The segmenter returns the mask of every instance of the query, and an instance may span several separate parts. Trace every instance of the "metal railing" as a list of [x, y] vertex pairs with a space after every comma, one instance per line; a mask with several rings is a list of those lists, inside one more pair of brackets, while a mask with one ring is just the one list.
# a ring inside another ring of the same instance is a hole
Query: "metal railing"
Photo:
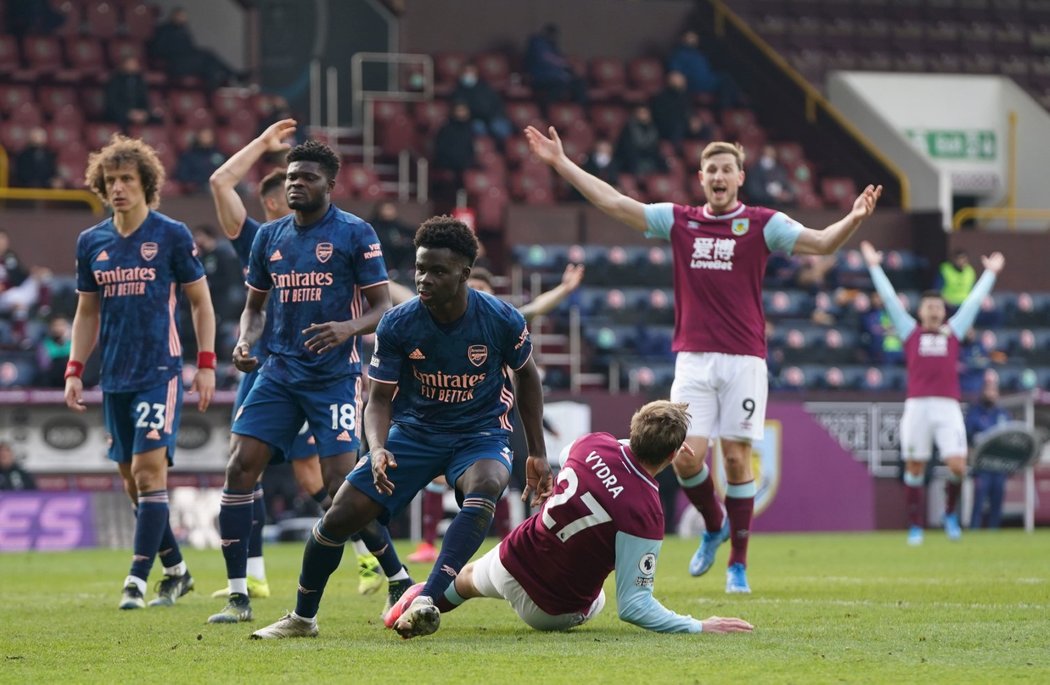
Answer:
[[9, 157], [5, 148], [0, 145], [0, 199], [79, 203], [87, 204], [95, 215], [102, 215], [104, 208], [102, 202], [94, 193], [84, 190], [41, 188], [15, 188], [9, 187]]

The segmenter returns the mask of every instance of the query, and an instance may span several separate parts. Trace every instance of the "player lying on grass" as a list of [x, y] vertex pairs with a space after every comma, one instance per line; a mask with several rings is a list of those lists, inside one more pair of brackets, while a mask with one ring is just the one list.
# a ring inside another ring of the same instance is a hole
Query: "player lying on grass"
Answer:
[[[686, 404], [658, 401], [643, 406], [631, 419], [630, 440], [620, 441], [608, 433], [594, 433], [581, 437], [569, 448], [569, 455], [558, 476], [555, 490], [540, 512], [525, 521], [481, 559], [465, 566], [443, 595], [452, 608], [476, 597], [506, 599], [526, 624], [538, 630], [567, 630], [589, 621], [603, 609], [606, 599], [602, 586], [609, 573], [615, 571], [618, 614], [622, 620], [655, 632], [750, 632], [754, 627], [743, 619], [712, 617], [702, 621], [667, 610], [653, 595], [654, 577], [664, 529], [664, 516], [655, 475], [668, 467], [680, 450], [690, 450], [685, 440], [690, 420]], [[405, 593], [386, 620], [405, 639], [434, 632], [440, 623], [440, 612], [432, 606], [424, 620], [419, 620], [420, 613], [400, 615], [422, 588], [420, 583]]]

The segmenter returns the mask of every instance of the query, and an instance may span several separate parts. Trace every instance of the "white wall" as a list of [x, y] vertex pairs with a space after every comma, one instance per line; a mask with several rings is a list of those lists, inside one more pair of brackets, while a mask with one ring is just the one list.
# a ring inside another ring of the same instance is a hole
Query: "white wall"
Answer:
[[162, 10], [161, 22], [166, 19], [172, 8], [183, 7], [188, 11], [191, 31], [198, 46], [212, 50], [234, 69], [241, 70], [246, 69], [249, 42], [246, 33], [246, 20], [247, 12], [233, 0], [150, 0]]

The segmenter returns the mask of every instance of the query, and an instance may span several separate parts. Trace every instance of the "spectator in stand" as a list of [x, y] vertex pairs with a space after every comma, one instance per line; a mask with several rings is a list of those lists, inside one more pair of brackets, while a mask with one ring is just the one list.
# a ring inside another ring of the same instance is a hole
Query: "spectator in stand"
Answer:
[[641, 176], [667, 171], [667, 164], [660, 150], [660, 134], [653, 121], [650, 109], [644, 105], [638, 105], [622, 130], [617, 145], [615, 156], [621, 171]]
[[10, 444], [6, 442], [0, 442], [0, 491], [13, 491], [36, 490], [36, 484], [32, 475], [18, 464]]
[[15, 156], [13, 163], [12, 185], [30, 188], [56, 188], [61, 186], [61, 178], [57, 175], [56, 154], [47, 145], [48, 140], [46, 131], [40, 127], [35, 127], [30, 130], [27, 147]]
[[786, 168], [779, 163], [775, 147], [767, 144], [763, 149], [761, 157], [751, 167], [748, 171], [745, 182], [745, 190], [750, 204], [782, 208], [794, 206], [798, 200]]
[[209, 224], [200, 224], [193, 229], [193, 236], [198, 252], [198, 258], [204, 268], [215, 314], [220, 321], [238, 321], [244, 305], [244, 271], [235, 253], [228, 242], [219, 243], [217, 229]]
[[685, 140], [692, 140], [709, 142], [718, 138], [718, 132], [715, 125], [713, 114], [708, 110], [701, 110], [690, 115], [684, 137]]
[[71, 344], [71, 323], [67, 317], [60, 315], [51, 316], [48, 327], [48, 332], [41, 339], [37, 347], [37, 354], [38, 372], [35, 384], [41, 387], [52, 388], [65, 388], [64, 371], [69, 359]]
[[434, 169], [453, 171], [456, 178], [456, 187], [462, 187], [462, 175], [465, 170], [475, 166], [474, 137], [468, 104], [460, 101], [453, 104], [449, 121], [437, 132], [434, 147]]
[[29, 35], [47, 35], [52, 33], [64, 23], [65, 19], [63, 15], [51, 7], [51, 3], [47, 0], [10, 0], [7, 4], [6, 21], [8, 31], [16, 36]]
[[225, 161], [225, 156], [216, 148], [214, 131], [208, 128], [203, 128], [196, 133], [193, 144], [180, 155], [177, 163], [174, 179], [180, 182], [186, 192], [193, 193], [202, 191], [208, 187], [210, 177]]
[[472, 123], [476, 135], [491, 135], [501, 146], [512, 131], [512, 125], [505, 115], [504, 103], [499, 95], [489, 84], [479, 77], [477, 66], [468, 63], [463, 68], [457, 85], [451, 96], [452, 101], [460, 101], [466, 103], [469, 109]]
[[[996, 529], [1000, 527], [1007, 474], [998, 471], [976, 470], [972, 474], [974, 482], [974, 499], [970, 527]], [[965, 417], [965, 424], [968, 442], [971, 447], [980, 439], [982, 433], [1010, 420], [1009, 414], [999, 406], [999, 378], [993, 370], [984, 374], [984, 382], [979, 401], [970, 406]]]
[[119, 124], [124, 129], [131, 125], [140, 125], [148, 123], [155, 118], [151, 115], [147, 87], [138, 58], [129, 55], [121, 61], [119, 69], [112, 75], [105, 88], [104, 96], [106, 120]]
[[209, 90], [227, 84], [236, 78], [244, 78], [247, 74], [238, 74], [210, 50], [198, 48], [189, 29], [189, 15], [185, 8], [175, 7], [170, 13], [168, 21], [158, 26], [148, 46], [150, 56], [163, 64], [168, 75], [173, 78], [198, 77]]
[[666, 76], [666, 87], [651, 99], [650, 106], [653, 120], [662, 138], [671, 142], [679, 149], [689, 127], [689, 120], [692, 108], [685, 77], [680, 71], [669, 71]]
[[408, 277], [414, 272], [415, 255], [414, 239], [415, 228], [400, 219], [398, 205], [390, 200], [378, 203], [369, 222], [375, 231], [382, 245], [388, 273], [392, 279]]
[[39, 302], [47, 296], [48, 291], [47, 286], [52, 277], [51, 271], [43, 267], [34, 267], [26, 269], [16, 254], [10, 247], [10, 238], [5, 231], [0, 230], [0, 316], [7, 318], [12, 322], [12, 336], [19, 345], [33, 342], [26, 339], [26, 327], [31, 314]]
[[740, 106], [740, 98], [739, 88], [727, 75], [714, 69], [708, 59], [699, 48], [699, 36], [695, 31], [687, 30], [682, 35], [679, 43], [672, 52], [667, 63], [667, 71], [677, 71], [683, 73], [687, 81], [690, 94], [708, 94], [714, 97], [719, 107], [723, 109]]
[[952, 312], [957, 308], [971, 291], [977, 279], [975, 271], [969, 260], [967, 252], [962, 249], [955, 249], [952, 254], [950, 261], [941, 262], [933, 289], [940, 291], [942, 297]]
[[[619, 164], [614, 155], [614, 149], [611, 142], [603, 139], [596, 141], [594, 148], [587, 157], [582, 165], [584, 170], [615, 187], [619, 183], [620, 169]], [[582, 201], [586, 199], [573, 187], [571, 194], [573, 200]]]
[[20, 259], [10, 246], [10, 237], [6, 231], [0, 229], [0, 294], [22, 284], [29, 277], [29, 271], [22, 263]]
[[558, 44], [560, 32], [556, 24], [548, 23], [540, 31], [529, 38], [524, 61], [525, 67], [531, 78], [531, 84], [536, 97], [544, 106], [549, 103], [570, 100], [583, 104], [586, 100], [586, 90], [584, 80], [574, 72], [569, 62], [562, 54]]

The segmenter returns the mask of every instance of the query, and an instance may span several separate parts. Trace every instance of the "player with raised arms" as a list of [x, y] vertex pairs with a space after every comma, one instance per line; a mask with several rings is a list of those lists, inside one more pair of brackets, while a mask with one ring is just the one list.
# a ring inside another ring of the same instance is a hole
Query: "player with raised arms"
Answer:
[[[664, 530], [664, 513], [655, 476], [669, 466], [679, 451], [690, 451], [685, 439], [690, 420], [685, 404], [660, 400], [642, 406], [631, 419], [629, 440], [618, 440], [608, 433], [591, 433], [573, 442], [556, 481], [554, 493], [539, 512], [515, 528], [503, 541], [477, 561], [467, 565], [445, 592], [445, 599], [455, 607], [474, 597], [506, 599], [522, 620], [537, 631], [568, 630], [595, 618], [607, 601], [602, 587], [609, 574], [615, 571], [618, 615], [622, 620], [648, 630], [665, 633], [720, 633], [752, 631], [753, 627], [743, 619], [712, 617], [702, 621], [667, 610], [653, 595], [654, 578]], [[407, 591], [391, 613], [402, 610], [422, 587], [420, 583]], [[397, 621], [393, 625], [404, 638], [415, 636]]]
[[198, 368], [190, 391], [199, 393], [198, 409], [202, 412], [209, 406], [215, 389], [215, 319], [205, 273], [188, 227], [156, 211], [165, 172], [154, 150], [141, 141], [114, 134], [109, 144], [89, 157], [85, 184], [113, 210], [113, 216], [79, 234], [76, 250], [78, 302], [72, 328], [71, 350], [65, 374], [65, 403], [72, 409], [83, 413], [81, 372], [98, 338], [102, 357], [101, 380], [105, 426], [111, 438], [108, 457], [116, 463], [136, 512], [133, 559], [118, 608], [142, 609], [150, 570], [159, 553], [165, 573], [149, 606], [170, 606], [194, 586], [170, 526], [166, 471], [173, 463], [182, 402], [182, 349], [178, 320], [179, 302], [183, 292], [189, 300], [197, 342]]
[[[842, 247], [874, 209], [883, 187], [867, 186], [857, 198], [850, 213], [822, 230], [808, 229], [776, 210], [744, 205], [737, 197], [744, 180], [744, 153], [740, 145], [713, 141], [701, 153], [699, 176], [707, 202], [699, 207], [668, 203], [642, 204], [580, 168], [565, 153], [555, 128], [550, 126], [548, 137], [532, 126], [524, 130], [533, 154], [556, 171], [598, 209], [647, 236], [670, 241], [673, 253], [675, 320], [673, 350], [678, 353], [670, 399], [687, 403], [692, 420], [686, 439], [693, 451], [679, 453], [672, 465], [686, 495], [703, 516], [706, 530], [688, 568], [692, 575], [702, 575], [712, 567], [718, 545], [732, 537], [725, 592], [750, 593], [746, 574], [747, 554], [756, 490], [751, 464], [751, 442], [763, 438], [768, 390], [762, 284], [768, 255], [776, 250], [797, 254], [832, 254]], [[706, 459], [709, 443], [717, 436], [721, 441], [727, 479], [725, 509], [718, 503]]]
[[[419, 491], [440, 474], [454, 487], [462, 508], [447, 529], [441, 551], [427, 582], [412, 602], [398, 617], [398, 631], [421, 635], [437, 630], [441, 609], [450, 609], [445, 590], [480, 546], [490, 526], [497, 501], [509, 482], [512, 458], [509, 442], [511, 409], [517, 398], [531, 456], [527, 457], [525, 500], [531, 495], [536, 506], [549, 495], [552, 483], [542, 433], [542, 389], [524, 316], [507, 303], [466, 286], [479, 246], [472, 229], [452, 217], [441, 216], [424, 221], [415, 235], [417, 297], [390, 310], [379, 323], [375, 353], [368, 368], [372, 384], [364, 421], [371, 453], [353, 470], [306, 545], [295, 611], [252, 635], [259, 639], [317, 636], [316, 614], [328, 579], [339, 565], [345, 540], [368, 522], [377, 518], [384, 522], [407, 506]], [[393, 617], [389, 611], [384, 621], [390, 626]]]
[[962, 536], [957, 510], [962, 482], [966, 475], [967, 438], [960, 402], [961, 395], [958, 368], [960, 343], [976, 320], [982, 302], [990, 293], [1006, 260], [999, 251], [981, 258], [985, 271], [951, 318], [946, 318], [946, 302], [938, 291], [923, 292], [918, 307], [918, 321], [907, 313], [881, 267], [882, 256], [869, 241], [861, 243], [861, 251], [876, 289], [883, 301], [898, 336], [903, 342], [907, 374], [907, 394], [900, 426], [901, 453], [905, 463], [904, 484], [909, 521], [908, 544], [915, 546], [923, 543], [924, 485], [925, 470], [935, 445], [950, 471], [945, 486], [946, 503], [943, 523], [948, 539], [957, 540]]
[[[292, 119], [284, 119], [273, 124], [218, 168], [210, 178], [210, 186], [219, 222], [246, 272], [249, 266], [251, 246], [262, 224], [249, 216], [237, 188], [249, 171], [264, 155], [289, 151], [291, 147], [287, 140], [295, 134], [297, 123]], [[315, 440], [305, 422], [287, 454], [276, 456], [291, 462], [299, 486], [324, 510], [330, 506], [332, 497], [346, 475], [331, 468], [322, 473]], [[254, 489], [252, 528], [248, 543], [247, 580], [249, 597], [267, 597], [271, 594], [265, 572], [262, 532], [267, 517], [260, 481]], [[259, 198], [267, 223], [292, 214], [285, 192], [286, 169], [278, 168], [268, 173], [259, 183]], [[275, 298], [269, 298], [267, 308], [267, 315], [263, 331], [252, 350], [259, 363], [254, 370], [242, 376], [233, 408], [234, 417], [258, 377], [259, 367], [264, 364], [273, 327]], [[380, 563], [359, 536], [355, 536], [354, 545], [358, 560], [359, 593], [370, 594], [380, 589], [384, 582]], [[388, 532], [377, 526], [365, 532], [375, 550], [394, 550]], [[396, 574], [403, 568], [394, 552], [394, 559], [384, 559]], [[227, 587], [213, 593], [212, 597], [227, 597], [230, 591]]]
[[[209, 623], [232, 623], [251, 620], [251, 606], [247, 591], [247, 556], [254, 506], [253, 490], [274, 448], [288, 455], [304, 421], [309, 424], [325, 474], [347, 474], [356, 460], [359, 446], [360, 362], [360, 336], [372, 332], [390, 301], [382, 250], [372, 227], [354, 215], [339, 210], [330, 200], [340, 162], [334, 151], [320, 142], [308, 141], [289, 151], [285, 185], [286, 200], [293, 213], [261, 226], [253, 242], [246, 280], [249, 290], [232, 361], [245, 374], [259, 368], [259, 359], [251, 351], [264, 329], [267, 300], [272, 298], [272, 329], [266, 361], [233, 422], [230, 455], [218, 521], [230, 592], [226, 608], [208, 619]], [[399, 596], [410, 579], [402, 566], [388, 591]], [[368, 300], [370, 311], [364, 312], [363, 299]]]

